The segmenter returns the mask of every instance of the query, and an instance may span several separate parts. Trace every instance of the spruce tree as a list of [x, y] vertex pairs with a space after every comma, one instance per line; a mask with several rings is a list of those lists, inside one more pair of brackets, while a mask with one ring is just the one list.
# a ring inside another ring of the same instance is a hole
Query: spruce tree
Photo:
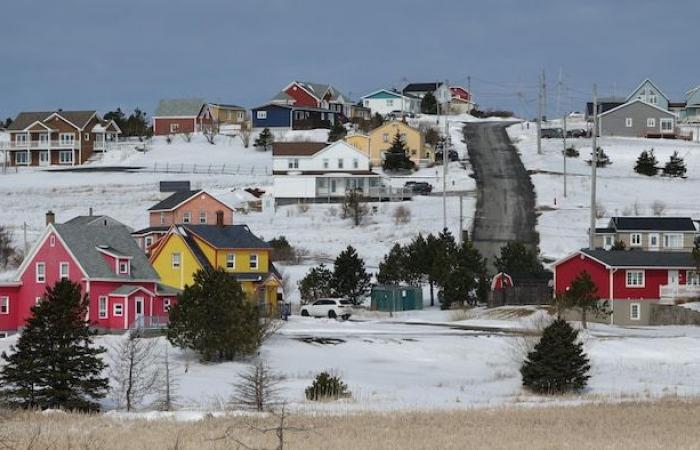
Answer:
[[269, 151], [272, 147], [273, 142], [274, 144], [274, 136], [268, 127], [263, 129], [263, 130], [254, 141], [254, 145], [258, 150], [265, 151]]
[[600, 302], [596, 286], [590, 275], [584, 270], [573, 280], [568, 290], [558, 300], [558, 307], [563, 308], [576, 308], [581, 310], [581, 316], [582, 326], [587, 329], [587, 315], [590, 310], [596, 315], [601, 315], [606, 314], [607, 302]]
[[356, 251], [352, 246], [348, 246], [335, 260], [334, 267], [333, 280], [336, 294], [347, 299], [356, 305], [360, 303], [362, 296], [366, 294], [369, 289], [371, 276], [365, 270], [365, 266], [364, 262], [358, 255]]
[[437, 102], [436, 98], [432, 92], [427, 92], [421, 101], [420, 108], [422, 113], [427, 114], [437, 114]]
[[411, 170], [416, 166], [407, 155], [408, 150], [404, 141], [398, 129], [392, 141], [391, 146], [385, 153], [385, 157], [383, 165], [383, 170], [388, 171]]
[[500, 255], [495, 258], [494, 265], [498, 271], [511, 274], [518, 273], [540, 273], [544, 271], [543, 265], [539, 260], [536, 252], [530, 250], [521, 242], [515, 241], [511, 241], [501, 248]]
[[685, 163], [683, 158], [678, 156], [678, 152], [674, 151], [669, 160], [666, 164], [663, 170], [663, 174], [666, 176], [675, 177], [684, 177], [686, 173], [686, 168]]
[[466, 304], [475, 305], [479, 299], [479, 295], [485, 295], [479, 292], [479, 287], [486, 275], [486, 261], [470, 241], [466, 241], [454, 249], [454, 255], [450, 258], [451, 264], [443, 285], [442, 307], [446, 308], [455, 303], [462, 305]]
[[407, 249], [403, 247], [399, 244], [395, 244], [390, 251], [379, 264], [379, 270], [377, 274], [377, 281], [382, 284], [398, 284], [403, 281], [405, 281], [405, 273], [407, 262]]
[[328, 142], [334, 142], [343, 139], [347, 134], [347, 130], [341, 121], [336, 120], [331, 128], [330, 128], [328, 136]]
[[583, 350], [583, 343], [577, 342], [578, 331], [574, 330], [567, 322], [559, 318], [543, 330], [543, 335], [533, 351], [529, 353], [520, 370], [522, 377], [522, 385], [536, 393], [547, 394], [559, 394], [574, 391], [579, 391], [585, 388], [590, 377], [588, 373], [590, 369], [589, 361]]
[[80, 285], [63, 279], [47, 289], [44, 298], [36, 305], [31, 308], [31, 315], [15, 346], [11, 346], [11, 354], [1, 353], [6, 364], [0, 372], [0, 394], [7, 405], [20, 408], [59, 409], [83, 411], [96, 411], [100, 409], [98, 401], [106, 396], [109, 381], [101, 376], [105, 366], [100, 356], [106, 349], [92, 345], [95, 332], [90, 330], [89, 323], [86, 319], [89, 300], [87, 296], [82, 296]]
[[456, 263], [457, 246], [454, 238], [448, 229], [444, 229], [437, 237], [434, 241], [433, 245], [432, 266], [430, 269], [430, 277], [441, 289], [439, 298], [442, 309], [448, 309], [453, 301], [449, 287], [450, 280], [450, 276]]
[[333, 297], [333, 273], [323, 264], [320, 265], [309, 270], [309, 272], [298, 283], [298, 287], [302, 303], [309, 303], [324, 297]]
[[658, 170], [656, 166], [658, 162], [657, 161], [654, 155], [654, 151], [652, 148], [649, 152], [645, 151], [642, 151], [638, 159], [634, 168], [634, 172], [644, 175], [651, 176], [655, 176]]

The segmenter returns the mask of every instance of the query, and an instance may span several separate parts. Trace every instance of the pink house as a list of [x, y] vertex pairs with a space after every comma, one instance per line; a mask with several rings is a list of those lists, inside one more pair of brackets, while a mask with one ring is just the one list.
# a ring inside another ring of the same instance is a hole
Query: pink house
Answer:
[[167, 324], [168, 309], [176, 299], [177, 291], [160, 284], [158, 276], [124, 225], [106, 216], [81, 216], [63, 224], [53, 224], [53, 213], [47, 213], [47, 228], [17, 271], [14, 282], [0, 283], [0, 332], [6, 335], [21, 328], [31, 313], [30, 308], [42, 299], [46, 289], [62, 279], [68, 279], [81, 285], [84, 293], [89, 297], [89, 319], [95, 328], [106, 330], [122, 330], [137, 326], [149, 327]]

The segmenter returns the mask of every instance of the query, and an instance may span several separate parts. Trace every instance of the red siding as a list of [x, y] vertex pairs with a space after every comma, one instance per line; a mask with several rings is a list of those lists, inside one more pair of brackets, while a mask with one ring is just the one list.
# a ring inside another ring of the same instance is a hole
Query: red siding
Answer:
[[[155, 117], [153, 120], [154, 122], [154, 135], [164, 136], [165, 135], [183, 133], [193, 133], [196, 129], [196, 117], [186, 118]], [[170, 124], [178, 124], [180, 129], [173, 133], [170, 130]]]
[[21, 288], [20, 286], [0, 285], [0, 297], [8, 297], [8, 301], [9, 309], [7, 314], [0, 314], [0, 331], [8, 331], [15, 330], [17, 327], [18, 308], [16, 307], [19, 297]]
[[588, 272], [598, 289], [598, 296], [601, 298], [609, 298], [609, 271], [600, 263], [584, 255], [576, 255], [554, 267], [556, 280], [555, 293], [558, 294], [564, 293], [578, 275], [584, 271]]
[[295, 99], [295, 106], [319, 107], [320, 105], [318, 100], [303, 89], [295, 84], [294, 84], [284, 91], [290, 96]]
[[644, 271], [645, 286], [642, 288], [634, 288], [626, 287], [626, 269], [619, 269], [614, 273], [613, 280], [613, 290], [615, 299], [659, 299], [659, 286], [668, 284], [668, 273], [666, 269], [648, 269]]

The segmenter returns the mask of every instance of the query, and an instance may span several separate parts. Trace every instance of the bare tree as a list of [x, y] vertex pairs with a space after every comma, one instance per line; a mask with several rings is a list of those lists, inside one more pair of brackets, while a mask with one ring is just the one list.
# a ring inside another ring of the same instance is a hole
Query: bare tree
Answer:
[[181, 132], [180, 135], [184, 141], [188, 143], [192, 141], [193, 133], [191, 132]]
[[244, 147], [244, 148], [248, 148], [250, 144], [251, 132], [251, 126], [249, 122], [245, 121], [241, 123], [240, 128], [239, 134]]
[[254, 365], [250, 366], [247, 370], [239, 374], [239, 381], [234, 385], [235, 389], [231, 402], [234, 406], [250, 410], [261, 412], [270, 410], [275, 406], [279, 404], [279, 385], [282, 379], [280, 376], [271, 371], [269, 367], [261, 360], [257, 360]]
[[653, 202], [652, 201], [651, 207], [652, 213], [656, 216], [663, 216], [666, 209], [666, 204], [662, 201], [657, 200]]
[[0, 268], [4, 269], [11, 265], [17, 258], [18, 253], [16, 249], [12, 246], [12, 233], [4, 226], [0, 225]]
[[[291, 426], [286, 423], [288, 416], [286, 412], [285, 405], [283, 404], [279, 413], [271, 412], [271, 415], [278, 420], [278, 424], [271, 427], [262, 428], [250, 424], [246, 424], [245, 427], [253, 431], [263, 434], [274, 432], [278, 442], [274, 450], [284, 450], [285, 446], [285, 437], [287, 432], [302, 432], [314, 431], [308, 428]], [[229, 426], [222, 436], [210, 440], [232, 440], [241, 448], [248, 450], [253, 450], [254, 448], [233, 437], [233, 431], [237, 428], [241, 427]]]
[[203, 128], [203, 132], [204, 136], [208, 143], [215, 145], [215, 139], [219, 131], [218, 123], [212, 119], [212, 123], [207, 126]]
[[157, 401], [157, 406], [160, 411], [171, 411], [175, 409], [177, 398], [177, 390], [179, 386], [179, 381], [169, 356], [169, 344], [165, 343], [162, 355], [161, 372], [159, 391], [159, 397]]
[[409, 223], [411, 220], [411, 215], [412, 217], [411, 211], [409, 207], [402, 205], [398, 205], [394, 211], [393, 217], [396, 225]]
[[112, 391], [116, 401], [128, 411], [142, 403], [146, 395], [150, 393], [154, 386], [159, 374], [158, 368], [153, 363], [157, 355], [156, 340], [143, 338], [138, 331], [132, 331], [116, 345], [112, 349], [109, 373], [113, 386]]
[[351, 218], [355, 226], [360, 226], [365, 217], [369, 214], [369, 210], [366, 205], [362, 192], [358, 190], [351, 190], [346, 195], [342, 207], [343, 218]]

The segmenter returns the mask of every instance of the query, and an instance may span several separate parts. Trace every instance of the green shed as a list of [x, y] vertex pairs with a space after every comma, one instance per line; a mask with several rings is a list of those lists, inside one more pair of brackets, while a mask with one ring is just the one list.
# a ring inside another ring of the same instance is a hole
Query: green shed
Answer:
[[423, 297], [421, 288], [411, 286], [389, 285], [377, 285], [372, 287], [371, 294], [371, 309], [374, 310], [391, 312], [396, 311], [419, 310], [423, 308]]

